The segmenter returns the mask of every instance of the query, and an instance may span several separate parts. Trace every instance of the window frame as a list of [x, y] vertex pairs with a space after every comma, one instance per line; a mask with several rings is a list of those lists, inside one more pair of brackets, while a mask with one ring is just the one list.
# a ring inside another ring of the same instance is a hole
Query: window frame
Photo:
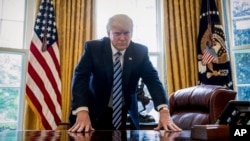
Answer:
[[22, 130], [23, 126], [24, 108], [26, 102], [25, 97], [26, 76], [27, 69], [28, 59], [29, 48], [32, 36], [34, 24], [34, 22], [36, 11], [35, 13], [36, 7], [36, 0], [26, 0], [24, 1], [25, 7], [24, 21], [23, 34], [23, 48], [21, 49], [5, 47], [0, 46], [0, 53], [13, 54], [23, 55], [22, 56], [22, 65], [21, 80], [20, 84], [22, 85], [16, 88], [20, 88], [19, 103], [17, 126], [17, 129], [15, 130]]
[[18, 115], [17, 126], [17, 130], [21, 130], [22, 129], [23, 121], [24, 112], [25, 98], [25, 92], [26, 78], [27, 66], [27, 62], [28, 50], [26, 49], [18, 49], [10, 48], [0, 47], [0, 53], [13, 54], [17, 55], [21, 55], [22, 57], [22, 61], [21, 61], [23, 65], [22, 64], [21, 73], [21, 79], [20, 86], [9, 86], [5, 87], [0, 86], [0, 88], [18, 88], [20, 89], [19, 98], [19, 104]]
[[250, 83], [243, 84], [239, 84], [237, 80], [237, 75], [238, 75], [236, 71], [237, 67], [235, 63], [236, 63], [236, 59], [235, 55], [238, 53], [246, 53], [246, 52], [250, 53], [250, 44], [241, 46], [238, 46], [234, 45], [233, 24], [232, 11], [231, 6], [232, 0], [221, 0], [223, 7], [223, 19], [224, 21], [227, 45], [229, 47], [231, 64], [232, 71], [232, 75], [234, 90], [237, 91], [237, 95], [236, 99], [241, 100], [250, 100], [248, 99], [239, 99], [241, 93], [239, 93], [239, 87], [246, 86], [250, 88]]

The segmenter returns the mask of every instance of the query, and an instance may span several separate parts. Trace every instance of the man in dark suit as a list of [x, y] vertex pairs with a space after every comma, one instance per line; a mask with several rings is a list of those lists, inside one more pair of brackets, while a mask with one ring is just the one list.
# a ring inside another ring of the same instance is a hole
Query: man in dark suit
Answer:
[[[72, 96], [70, 121], [71, 125], [70, 132], [79, 132], [83, 131], [87, 132], [91, 130], [112, 130], [117, 129], [122, 130], [126, 128], [127, 114], [129, 114], [131, 121], [131, 129], [139, 129], [139, 119], [136, 90], [138, 84], [139, 78], [142, 78], [148, 89], [152, 98], [156, 110], [159, 111], [159, 123], [155, 130], [160, 130], [162, 127], [164, 130], [181, 131], [181, 129], [174, 124], [170, 116], [167, 105], [168, 101], [165, 91], [162, 84], [159, 79], [158, 74], [149, 59], [147, 46], [142, 45], [131, 41], [133, 30], [133, 22], [127, 15], [119, 14], [110, 18], [106, 27], [108, 36], [98, 40], [87, 41], [84, 45], [84, 53], [75, 69], [72, 84]], [[116, 128], [112, 122], [113, 106], [112, 108], [113, 82], [113, 64], [115, 56], [117, 52], [120, 52], [121, 56], [120, 62], [122, 67], [122, 104], [122, 109], [120, 110], [122, 114], [121, 125]]]

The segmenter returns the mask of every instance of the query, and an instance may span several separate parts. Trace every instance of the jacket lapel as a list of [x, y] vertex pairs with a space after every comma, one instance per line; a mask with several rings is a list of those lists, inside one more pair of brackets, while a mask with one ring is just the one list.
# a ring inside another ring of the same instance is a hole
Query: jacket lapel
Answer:
[[124, 55], [123, 70], [123, 78], [122, 76], [123, 84], [123, 88], [127, 89], [126, 88], [127, 85], [128, 87], [129, 80], [129, 76], [130, 76], [133, 63], [133, 58], [134, 58], [133, 54], [133, 50], [132, 45], [131, 47], [132, 41], [129, 46], [126, 50], [126, 51]]
[[106, 71], [107, 73], [106, 72], [107, 78], [107, 82], [104, 83], [108, 83], [108, 84], [112, 89], [113, 77], [113, 65], [112, 52], [109, 38], [106, 38], [105, 36], [104, 41], [104, 46], [105, 50], [104, 48], [105, 51], [103, 57], [103, 58], [105, 61], [106, 67], [104, 69], [108, 70]]

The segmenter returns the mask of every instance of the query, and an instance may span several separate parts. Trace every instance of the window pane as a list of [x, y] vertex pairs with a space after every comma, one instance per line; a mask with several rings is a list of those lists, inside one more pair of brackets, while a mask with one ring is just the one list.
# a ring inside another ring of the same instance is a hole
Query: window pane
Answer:
[[22, 60], [22, 56], [18, 54], [12, 54], [4, 53], [0, 53], [0, 61], [1, 59], [0, 66], [0, 87], [20, 87], [21, 79]]
[[23, 108], [23, 94], [24, 84], [23, 79], [24, 81], [25, 65], [25, 57], [24, 59], [25, 53], [9, 53], [5, 51], [0, 51], [0, 61], [1, 59], [0, 66], [0, 131], [3, 130], [11, 130], [18, 129], [20, 128], [22, 123], [20, 122], [22, 118], [19, 117], [21, 112]]
[[1, 1], [3, 2], [0, 2], [1, 6], [0, 4], [1, 10], [0, 10], [1, 12], [1, 16], [0, 14], [1, 19], [8, 20], [22, 21], [22, 22], [24, 21], [25, 7], [25, 0], [0, 0]]
[[235, 64], [236, 74], [237, 84], [250, 84], [250, 74], [249, 76], [250, 72], [250, 49], [248, 53], [246, 51], [239, 53], [241, 52], [235, 53]]
[[235, 75], [236, 79], [236, 82], [237, 94], [238, 92], [237, 96], [238, 100], [250, 100], [250, 94], [249, 96], [250, 90], [250, 64], [250, 49], [243, 51], [234, 51], [235, 61], [235, 70], [237, 75]]
[[233, 40], [234, 46], [241, 46], [250, 45], [250, 19], [249, 4], [250, 4], [249, 0], [231, 0], [231, 18], [233, 34]]
[[19, 48], [19, 49], [23, 48], [23, 38], [24, 24], [25, 4], [24, 6], [25, 2], [24, 0], [0, 0], [0, 47]]
[[126, 14], [131, 17], [134, 23], [134, 29], [133, 36], [132, 40], [143, 44], [147, 46], [148, 46], [150, 52], [159, 52], [159, 49], [157, 45], [157, 34], [156, 29], [157, 31], [156, 12], [156, 1], [154, 0], [97, 0], [97, 28], [97, 37], [100, 38], [107, 36], [106, 27], [107, 22], [108, 18], [109, 18], [115, 14]]
[[4, 87], [6, 88], [0, 88], [0, 131], [3, 130], [14, 130], [18, 129], [18, 115], [19, 101], [20, 89], [18, 88]]
[[249, 96], [250, 92], [250, 83], [247, 87], [247, 84], [246, 86], [242, 86], [238, 85], [237, 88], [237, 94], [238, 92], [237, 96], [238, 94], [237, 99], [240, 100], [245, 100], [250, 101], [250, 94]]
[[24, 26], [22, 22], [4, 21], [2, 21], [0, 27], [0, 47], [18, 48], [20, 49], [23, 48], [23, 38], [19, 38], [22, 37], [23, 37], [23, 26]]
[[159, 69], [160, 66], [159, 65], [159, 56], [157, 55], [150, 55], [150, 59], [153, 65], [157, 71], [161, 71]]

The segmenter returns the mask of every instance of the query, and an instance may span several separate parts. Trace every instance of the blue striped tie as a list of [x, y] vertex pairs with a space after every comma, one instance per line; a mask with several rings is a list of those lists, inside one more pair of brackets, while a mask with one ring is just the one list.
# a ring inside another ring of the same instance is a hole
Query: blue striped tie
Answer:
[[112, 118], [113, 118], [112, 122], [115, 128], [117, 129], [119, 128], [121, 124], [122, 110], [122, 69], [120, 59], [121, 53], [119, 52], [118, 51], [115, 55], [114, 69], [113, 82], [113, 113]]

